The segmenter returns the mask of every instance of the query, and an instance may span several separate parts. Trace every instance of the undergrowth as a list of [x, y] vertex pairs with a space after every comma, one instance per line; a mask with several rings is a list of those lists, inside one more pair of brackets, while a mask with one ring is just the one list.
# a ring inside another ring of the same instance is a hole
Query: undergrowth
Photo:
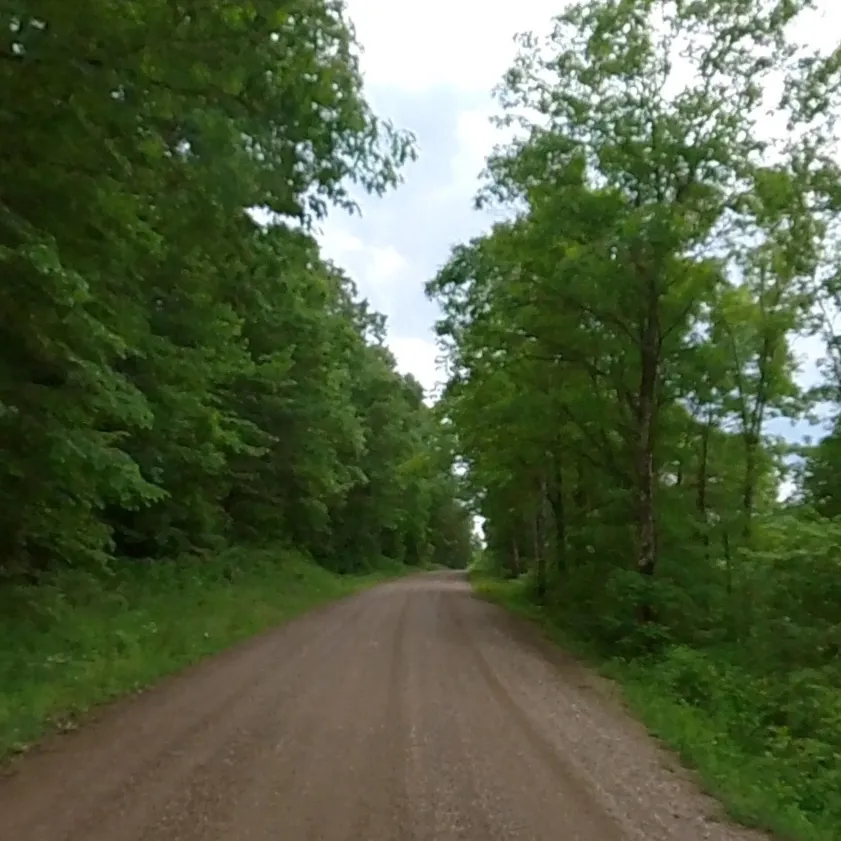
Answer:
[[768, 671], [747, 662], [725, 646], [695, 647], [665, 642], [646, 655], [610, 655], [562, 604], [537, 604], [531, 579], [527, 576], [505, 581], [474, 567], [470, 578], [477, 593], [539, 624], [550, 638], [597, 666], [621, 685], [629, 706], [653, 734], [678, 753], [685, 764], [696, 770], [705, 789], [720, 800], [732, 817], [743, 824], [769, 830], [788, 841], [837, 841], [841, 836], [841, 701], [837, 667]]
[[266, 549], [259, 551], [232, 551], [210, 560], [122, 564], [107, 572], [93, 574], [70, 569], [34, 586], [0, 585], [0, 762], [22, 751], [50, 730], [69, 729], [94, 706], [149, 685], [156, 680], [309, 609], [407, 571], [402, 565], [379, 566], [368, 574], [339, 576], [294, 553]]

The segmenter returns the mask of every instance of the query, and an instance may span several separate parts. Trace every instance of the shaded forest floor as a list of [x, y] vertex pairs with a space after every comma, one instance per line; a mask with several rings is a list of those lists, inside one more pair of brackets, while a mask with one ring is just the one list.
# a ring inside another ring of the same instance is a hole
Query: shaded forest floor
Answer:
[[[594, 666], [617, 683], [628, 706], [653, 735], [677, 752], [685, 765], [697, 772], [702, 788], [719, 800], [734, 819], [745, 825], [769, 831], [787, 841], [837, 841], [841, 836], [841, 758], [837, 755], [816, 711], [813, 717], [814, 737], [808, 740], [789, 734], [773, 732], [762, 724], [767, 717], [769, 698], [782, 693], [790, 675], [779, 675], [773, 687], [767, 675], [751, 677], [728, 662], [726, 651], [701, 651], [681, 646], [656, 658], [632, 660], [606, 657], [565, 619], [561, 608], [536, 603], [528, 576], [506, 581], [474, 568], [469, 577], [478, 595], [536, 623], [552, 640]], [[810, 694], [804, 686], [801, 701], [806, 708]]]
[[148, 686], [160, 678], [319, 605], [353, 593], [410, 570], [405, 566], [383, 562], [366, 574], [338, 575], [301, 556], [277, 549], [237, 550], [208, 559], [119, 565], [107, 574], [68, 570], [34, 586], [0, 585], [0, 763], [25, 750], [49, 731], [75, 729], [80, 719], [100, 704]]

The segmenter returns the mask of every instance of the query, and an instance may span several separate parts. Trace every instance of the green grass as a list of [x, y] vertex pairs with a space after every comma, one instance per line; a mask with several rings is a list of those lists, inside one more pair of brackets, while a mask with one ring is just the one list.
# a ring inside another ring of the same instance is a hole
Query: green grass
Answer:
[[[841, 836], [838, 818], [841, 808], [841, 756], [823, 767], [813, 763], [798, 768], [796, 757], [803, 753], [752, 749], [749, 737], [739, 737], [740, 729], [751, 731], [751, 694], [762, 690], [746, 685], [725, 687], [704, 709], [689, 704], [670, 689], [676, 667], [672, 661], [627, 662], [600, 657], [593, 646], [562, 625], [560, 618], [531, 600], [529, 586], [526, 580], [501, 581], [478, 569], [470, 572], [471, 582], [478, 595], [538, 624], [549, 638], [586, 661], [617, 682], [631, 711], [646, 725], [649, 731], [680, 756], [683, 763], [696, 771], [702, 787], [722, 803], [731, 818], [743, 824], [770, 831], [786, 841], [837, 841]], [[812, 808], [803, 808], [804, 792], [813, 798]], [[727, 680], [727, 664], [721, 664], [716, 674]], [[741, 709], [729, 699], [738, 697], [741, 692]]]
[[211, 560], [121, 565], [110, 577], [68, 571], [39, 586], [0, 589], [0, 762], [24, 750], [52, 729], [69, 729], [95, 706], [145, 687], [163, 677], [316, 606], [353, 593], [410, 570], [400, 565], [384, 566], [365, 575], [338, 576], [298, 556], [280, 551], [233, 551]]

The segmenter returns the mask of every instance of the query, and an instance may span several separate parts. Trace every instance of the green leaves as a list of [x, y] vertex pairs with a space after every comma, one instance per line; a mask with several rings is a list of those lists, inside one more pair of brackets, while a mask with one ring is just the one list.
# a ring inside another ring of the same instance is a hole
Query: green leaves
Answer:
[[[375, 117], [364, 97], [353, 38], [340, 5], [330, 0], [209, 2], [198, 15], [166, 0], [94, 0], [72, 14], [57, 0], [41, 0], [26, 18], [6, 9], [7, 54], [0, 67], [4, 99], [0, 109], [0, 259], [2, 263], [0, 391], [2, 569], [100, 562], [110, 554], [154, 557], [218, 545], [228, 539], [279, 536], [325, 557], [341, 543], [358, 559], [370, 551], [400, 553], [412, 534], [416, 563], [429, 558], [435, 507], [456, 496], [448, 464], [425, 459], [437, 446], [437, 426], [415, 392], [394, 372], [394, 361], [375, 346], [384, 326], [357, 296], [351, 282], [323, 260], [307, 229], [332, 205], [349, 205], [349, 181], [379, 193], [396, 182], [399, 167], [412, 152], [410, 139]], [[297, 233], [281, 224], [263, 231], [246, 214], [259, 206], [302, 223]]]
[[[835, 163], [839, 51], [805, 59], [791, 28], [809, 2], [598, 0], [567, 5], [546, 42], [524, 35], [519, 56], [497, 92], [506, 125], [521, 128], [515, 140], [491, 155], [480, 204], [499, 203], [510, 221], [455, 249], [428, 289], [444, 311], [436, 327], [452, 371], [442, 406], [467, 472], [464, 482], [485, 529], [484, 568], [517, 580], [517, 593], [544, 603], [540, 612], [645, 681], [668, 732], [745, 814], [793, 838], [832, 837], [839, 820], [837, 757], [839, 752], [838, 661], [841, 608], [838, 567], [841, 496], [841, 424], [837, 418], [841, 363], [837, 330], [841, 228], [836, 218], [841, 177]], [[774, 434], [772, 422], [804, 420], [809, 410], [832, 418], [831, 433], [815, 447], [795, 448]], [[826, 385], [803, 389], [797, 378], [796, 345], [808, 337], [814, 355], [816, 330], [827, 345]], [[783, 78], [790, 137], [771, 138], [759, 120]], [[708, 743], [697, 749], [700, 719], [711, 724]], [[803, 475], [787, 503], [786, 480], [798, 471]]]
[[[762, 83], [771, 74], [794, 74], [796, 50], [788, 27], [808, 3], [768, 4], [612, 2], [595, 0], [566, 7], [545, 43], [528, 35], [497, 93], [507, 124], [522, 127], [515, 140], [491, 154], [481, 203], [498, 202], [517, 217], [453, 252], [450, 262], [427, 287], [445, 312], [437, 327], [455, 372], [445, 396], [478, 505], [485, 514], [492, 547], [516, 570], [525, 555], [538, 570], [547, 556], [561, 558], [572, 544], [585, 564], [597, 542], [605, 555], [649, 573], [658, 568], [658, 552], [680, 552], [681, 541], [701, 540], [701, 556], [724, 555], [731, 571], [734, 546], [751, 543], [753, 517], [774, 505], [782, 453], [766, 435], [769, 419], [799, 417], [809, 403], [796, 384], [792, 342], [813, 329], [814, 303], [825, 301], [835, 273], [822, 268], [833, 181], [816, 148], [791, 142], [771, 164], [757, 122]], [[610, 545], [606, 535], [618, 519], [625, 532]]]

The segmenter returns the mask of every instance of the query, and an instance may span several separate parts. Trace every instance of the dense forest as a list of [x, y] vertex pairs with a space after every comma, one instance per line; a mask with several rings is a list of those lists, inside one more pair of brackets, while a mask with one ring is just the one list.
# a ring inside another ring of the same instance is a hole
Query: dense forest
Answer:
[[[305, 557], [335, 573], [364, 572], [385, 564], [465, 566], [472, 547], [471, 522], [452, 469], [452, 442], [416, 379], [398, 373], [385, 341], [385, 318], [370, 309], [350, 278], [321, 255], [315, 234], [329, 208], [354, 211], [353, 192], [380, 194], [397, 183], [400, 166], [414, 155], [413, 139], [375, 116], [365, 100], [353, 33], [340, 2], [327, 0], [182, 3], [169, 0], [40, 0], [24, 3], [3, 1], [0, 58], [0, 251], [4, 281], [0, 296], [0, 543], [2, 691], [25, 685], [43, 649], [63, 663], [75, 643], [54, 633], [74, 605], [88, 608], [100, 584], [130, 607], [138, 598], [136, 568], [159, 567], [142, 585], [151, 593], [183, 588], [201, 595], [202, 559], [214, 570], [214, 588], [248, 575], [249, 553], [226, 554], [222, 567], [212, 561], [234, 547], [275, 545]], [[34, 700], [0, 702], [0, 731]], [[192, 571], [189, 585], [165, 562], [174, 559]], [[79, 657], [106, 643], [83, 637]], [[12, 738], [4, 730], [0, 754]]]
[[[350, 184], [381, 192], [396, 181], [397, 168], [411, 151], [411, 140], [376, 119], [363, 98], [351, 34], [336, 3], [210, 2], [198, 14], [174, 2], [95, 2], [54, 2], [4, 5], [2, 167], [2, 358], [1, 569], [35, 575], [55, 564], [99, 564], [113, 557], [156, 558], [252, 539], [283, 538], [327, 564], [349, 568], [382, 555], [413, 563], [447, 559], [465, 537], [445, 440], [416, 380], [399, 374], [384, 342], [384, 321], [360, 299], [352, 281], [322, 257], [310, 230], [331, 204], [348, 205]], [[257, 207], [278, 221], [262, 228], [247, 212]]]
[[[501, 124], [511, 136], [490, 154], [478, 203], [504, 213], [488, 233], [458, 246], [427, 290], [444, 310], [437, 329], [449, 360], [449, 380], [441, 406], [456, 439], [487, 541], [482, 573], [515, 582], [495, 591], [542, 605], [541, 612], [644, 686], [651, 720], [696, 763], [741, 816], [772, 826], [787, 838], [837, 838], [841, 821], [841, 471], [841, 346], [832, 322], [841, 304], [841, 184], [835, 119], [841, 114], [841, 46], [819, 52], [797, 42], [813, 40], [820, 23], [800, 0], [670, 2], [595, 0], [568, 5], [548, 37], [522, 36], [517, 59], [497, 89]], [[816, 445], [782, 433], [819, 415], [834, 419]], [[818, 374], [802, 367], [804, 348], [822, 348]]]

